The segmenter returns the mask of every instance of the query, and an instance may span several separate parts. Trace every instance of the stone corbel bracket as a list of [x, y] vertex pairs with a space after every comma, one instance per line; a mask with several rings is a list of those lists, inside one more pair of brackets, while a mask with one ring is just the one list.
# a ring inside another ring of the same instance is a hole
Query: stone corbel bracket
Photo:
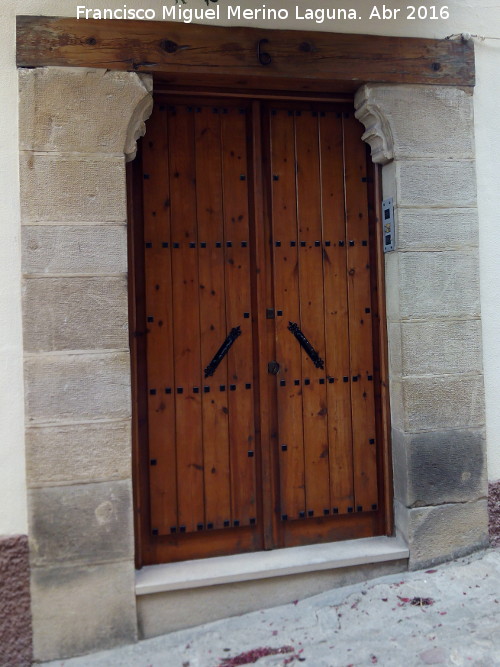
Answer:
[[145, 123], [152, 113], [153, 105], [152, 91], [153, 85], [153, 81], [151, 75], [146, 75], [136, 74], [141, 83], [144, 88], [145, 95], [139, 102], [135, 108], [130, 119], [127, 130], [124, 151], [126, 162], [134, 160], [137, 153], [137, 143], [138, 139], [145, 135], [146, 129]]
[[394, 145], [393, 138], [389, 123], [373, 96], [373, 87], [365, 85], [356, 92], [354, 103], [356, 109], [355, 116], [366, 127], [362, 139], [370, 145], [372, 159], [374, 163], [385, 165], [394, 159]]

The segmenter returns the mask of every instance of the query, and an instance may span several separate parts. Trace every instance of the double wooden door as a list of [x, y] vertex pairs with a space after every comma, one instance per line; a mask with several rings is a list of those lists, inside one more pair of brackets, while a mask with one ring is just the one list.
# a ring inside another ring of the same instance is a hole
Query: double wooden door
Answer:
[[143, 547], [143, 563], [200, 557], [365, 536], [381, 532], [378, 411], [372, 318], [373, 300], [366, 152], [361, 139], [362, 128], [347, 107], [325, 104], [170, 98], [159, 97], [148, 125], [141, 156], [143, 230], [141, 238], [142, 300], [145, 332], [142, 356], [143, 437], [141, 458]]

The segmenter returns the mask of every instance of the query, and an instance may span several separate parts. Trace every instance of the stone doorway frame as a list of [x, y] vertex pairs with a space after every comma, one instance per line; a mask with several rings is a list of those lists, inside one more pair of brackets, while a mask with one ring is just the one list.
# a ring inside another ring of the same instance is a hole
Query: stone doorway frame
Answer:
[[[125, 161], [135, 156], [135, 143], [151, 110], [151, 79], [146, 75], [77, 67], [45, 67], [20, 70], [20, 151], [26, 411], [26, 442], [35, 658], [41, 660], [66, 657], [134, 640], [137, 635], [134, 583], [129, 364], [128, 334]], [[487, 544], [487, 518], [483, 388], [482, 380], [472, 102], [471, 91], [457, 86], [365, 84], [355, 93], [356, 116], [364, 123], [374, 162], [383, 164], [383, 195], [395, 197], [397, 250], [386, 256], [386, 286], [396, 527], [410, 546], [410, 568], [422, 567], [464, 554]]]

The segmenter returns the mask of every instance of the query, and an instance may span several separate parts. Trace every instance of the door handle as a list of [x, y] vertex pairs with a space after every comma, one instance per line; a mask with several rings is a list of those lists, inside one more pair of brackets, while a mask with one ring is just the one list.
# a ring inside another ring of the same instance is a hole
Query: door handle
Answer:
[[204, 371], [204, 377], [206, 378], [212, 376], [219, 365], [233, 344], [236, 339], [242, 334], [240, 326], [236, 327], [232, 328], [230, 332], [223, 343], [214, 356], [212, 360], [209, 364]]
[[297, 323], [289, 322], [288, 330], [294, 335], [302, 347], [314, 363], [315, 367], [323, 369], [324, 367], [324, 362], [319, 355], [312, 345], [305, 336], [301, 330]]
[[276, 361], [270, 361], [268, 364], [268, 373], [273, 375], [277, 375], [280, 369], [280, 364]]

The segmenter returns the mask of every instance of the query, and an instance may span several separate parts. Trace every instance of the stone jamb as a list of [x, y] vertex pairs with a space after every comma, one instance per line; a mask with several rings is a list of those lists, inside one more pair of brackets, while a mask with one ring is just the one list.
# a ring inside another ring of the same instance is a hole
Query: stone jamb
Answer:
[[475, 185], [472, 94], [460, 88], [380, 84], [361, 86], [355, 97], [356, 116], [367, 128], [362, 138], [370, 145], [374, 162], [383, 165], [383, 196], [395, 198], [396, 250], [386, 255], [386, 283], [393, 460], [396, 526], [409, 543], [411, 569], [428, 566], [469, 552], [488, 544], [486, 448], [478, 273], [478, 224]]
[[137, 639], [131, 465], [131, 434], [130, 361], [128, 338], [127, 238], [125, 162], [135, 157], [137, 139], [145, 132], [145, 122], [152, 109], [152, 77], [135, 73], [79, 68], [38, 68], [20, 71], [20, 156], [26, 424], [26, 444], [34, 658], [39, 661], [68, 657], [131, 642]]

